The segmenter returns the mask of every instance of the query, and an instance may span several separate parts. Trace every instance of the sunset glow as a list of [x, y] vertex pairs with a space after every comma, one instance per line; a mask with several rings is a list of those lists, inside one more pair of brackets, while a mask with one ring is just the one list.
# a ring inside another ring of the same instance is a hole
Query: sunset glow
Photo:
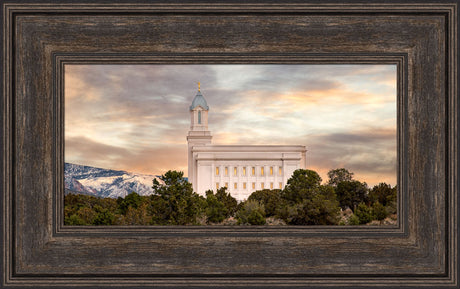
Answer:
[[187, 149], [186, 136], [190, 126], [189, 107], [198, 89], [197, 82], [201, 82], [201, 91], [209, 106], [209, 129], [213, 136], [213, 144], [282, 144], [305, 145], [307, 149], [307, 168], [317, 171], [326, 182], [328, 170], [344, 167], [353, 172], [358, 180], [367, 182], [371, 186], [383, 181], [396, 186], [396, 97], [396, 65], [65, 65], [65, 162], [149, 174], [162, 174], [169, 170], [179, 170], [187, 173]]

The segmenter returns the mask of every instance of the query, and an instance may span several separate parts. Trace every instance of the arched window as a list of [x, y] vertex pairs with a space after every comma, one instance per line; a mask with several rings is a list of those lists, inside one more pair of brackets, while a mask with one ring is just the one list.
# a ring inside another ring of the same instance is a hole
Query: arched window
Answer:
[[198, 111], [198, 124], [201, 124], [201, 111]]

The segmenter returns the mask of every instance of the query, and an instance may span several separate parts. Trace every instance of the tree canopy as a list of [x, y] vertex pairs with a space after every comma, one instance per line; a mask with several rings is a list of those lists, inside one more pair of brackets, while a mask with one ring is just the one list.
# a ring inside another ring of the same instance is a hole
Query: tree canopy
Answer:
[[160, 183], [157, 179], [153, 180], [153, 187], [154, 194], [160, 197], [157, 202], [161, 203], [156, 213], [162, 217], [161, 223], [165, 223], [173, 225], [178, 225], [197, 224], [203, 208], [204, 206], [204, 198], [193, 192], [192, 186], [183, 176], [183, 172], [169, 171], [158, 178], [164, 183]]
[[340, 182], [351, 181], [352, 181], [353, 177], [353, 173], [344, 168], [340, 168], [338, 169], [334, 169], [329, 171], [328, 173], [328, 177], [329, 179], [328, 184], [333, 186], [336, 187]]
[[193, 192], [193, 187], [183, 176], [183, 172], [169, 171], [153, 181], [152, 194], [148, 196], [141, 196], [135, 192], [116, 199], [74, 194], [65, 195], [64, 219], [65, 225], [203, 225], [207, 224], [246, 225], [280, 224], [295, 225], [348, 225], [367, 224], [375, 220], [382, 223], [384, 219], [397, 213], [397, 188], [384, 183], [368, 188], [366, 183], [353, 179], [353, 173], [343, 168], [332, 170], [328, 173], [329, 179], [325, 184], [321, 184], [322, 180], [318, 173], [312, 170], [299, 169], [294, 172], [284, 189], [266, 189], [255, 191], [244, 201], [238, 202], [224, 186], [215, 192], [209, 189], [204, 197]]
[[312, 170], [299, 169], [294, 171], [294, 172], [290, 179], [288, 179], [287, 184], [282, 194], [282, 198], [291, 204], [301, 203], [303, 200], [312, 198], [315, 191], [319, 186], [322, 180], [318, 173]]
[[283, 204], [279, 210], [279, 215], [287, 224], [296, 225], [329, 225], [338, 224], [340, 211], [339, 204], [333, 187], [329, 186], [321, 185], [321, 179], [316, 171], [299, 169], [295, 171], [292, 176], [288, 181], [286, 187], [281, 195], [282, 203]]

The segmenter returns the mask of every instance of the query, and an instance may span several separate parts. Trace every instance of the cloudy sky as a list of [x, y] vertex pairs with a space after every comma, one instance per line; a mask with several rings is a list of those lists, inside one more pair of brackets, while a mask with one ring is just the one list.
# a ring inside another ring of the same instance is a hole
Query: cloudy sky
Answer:
[[383, 181], [395, 185], [396, 181], [396, 65], [65, 65], [65, 160], [72, 163], [151, 174], [161, 174], [171, 169], [184, 171], [187, 176], [187, 150], [186, 137], [190, 124], [189, 107], [197, 91], [197, 81], [201, 82], [201, 90], [209, 106], [209, 128], [212, 133], [214, 144], [286, 144], [305, 145], [307, 149], [307, 167], [320, 173], [325, 182], [328, 170], [344, 167], [355, 173], [355, 178], [373, 185]]

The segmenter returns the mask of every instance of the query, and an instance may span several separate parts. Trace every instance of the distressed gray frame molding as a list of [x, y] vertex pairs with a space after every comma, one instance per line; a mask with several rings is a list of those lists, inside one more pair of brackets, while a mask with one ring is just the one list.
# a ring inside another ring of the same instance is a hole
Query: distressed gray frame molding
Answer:
[[[329, 1], [319, 3], [262, 1], [246, 3], [240, 1], [208, 3], [199, 1], [144, 2], [132, 1], [113, 3], [99, 0], [86, 3], [58, 0], [51, 3], [8, 0], [2, 3], [3, 63], [1, 108], [2, 114], [2, 234], [1, 286], [5, 288], [38, 287], [81, 288], [110, 287], [114, 288], [169, 287], [273, 288], [290, 287], [312, 288], [345, 287], [391, 288], [402, 286], [414, 288], [458, 288], [458, 79], [458, 1], [430, 2], [377, 1], [369, 3]], [[398, 225], [389, 227], [153, 227], [75, 227], [63, 225], [64, 90], [64, 66], [76, 63], [198, 63], [202, 64], [221, 63], [371, 63], [394, 64], [398, 66]]]

